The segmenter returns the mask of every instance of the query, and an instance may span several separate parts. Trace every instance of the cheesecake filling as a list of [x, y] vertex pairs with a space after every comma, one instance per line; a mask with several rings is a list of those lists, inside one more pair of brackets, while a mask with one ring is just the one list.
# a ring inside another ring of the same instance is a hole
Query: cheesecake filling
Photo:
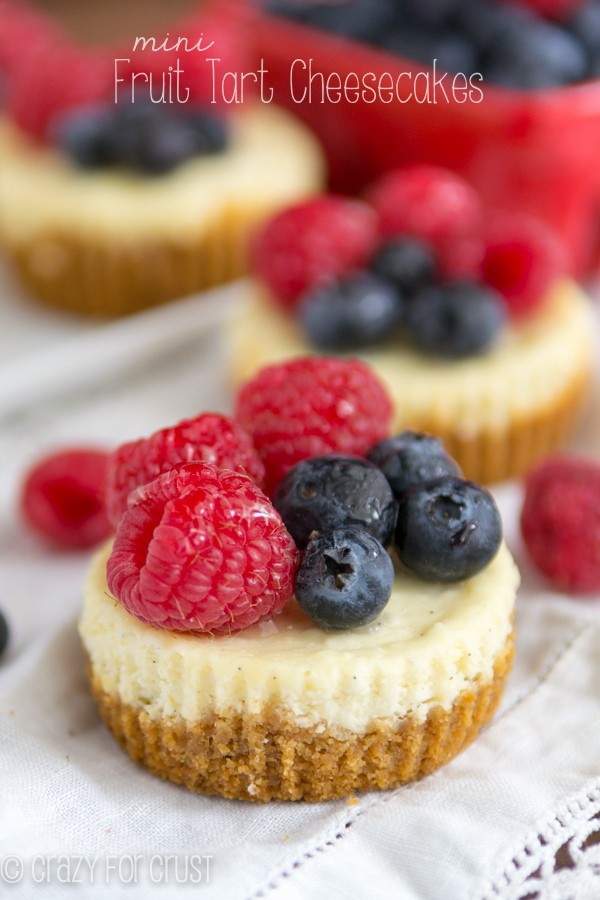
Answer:
[[241, 110], [231, 117], [231, 138], [226, 151], [212, 156], [193, 156], [162, 177], [147, 177], [122, 169], [81, 170], [58, 150], [36, 145], [7, 121], [0, 123], [0, 230], [7, 243], [19, 244], [47, 234], [76, 233], [82, 239], [132, 242], [142, 238], [160, 238], [183, 243], [211, 225], [224, 209], [255, 205], [258, 210], [302, 196], [322, 183], [324, 177], [322, 151], [313, 135], [285, 111], [278, 108], [258, 104]]
[[[575, 283], [565, 279], [556, 283], [538, 312], [514, 326], [507, 328], [494, 347], [479, 355], [457, 360], [442, 360], [414, 349], [400, 339], [360, 352], [360, 356], [373, 366], [386, 385], [394, 402], [398, 423], [420, 422], [424, 416], [465, 436], [480, 430], [504, 430], [514, 420], [525, 419], [532, 413], [551, 406], [569, 385], [591, 369], [593, 328], [589, 301]], [[315, 351], [306, 341], [298, 324], [267, 297], [263, 289], [257, 287], [243, 309], [235, 314], [229, 325], [231, 363], [237, 381], [247, 380], [262, 366]]]
[[519, 573], [504, 543], [493, 561], [481, 573], [466, 581], [448, 585], [430, 583], [399, 573], [389, 603], [374, 623], [335, 634], [318, 628], [292, 600], [279, 616], [230, 636], [179, 634], [153, 628], [132, 617], [108, 591], [105, 574], [109, 545], [97, 553], [89, 574], [79, 630], [95, 677], [105, 693], [156, 720], [168, 719], [192, 724], [217, 716], [253, 716], [273, 707], [301, 727], [359, 733], [407, 716], [421, 723], [435, 706], [448, 710], [463, 691], [492, 680], [494, 661], [510, 639]]

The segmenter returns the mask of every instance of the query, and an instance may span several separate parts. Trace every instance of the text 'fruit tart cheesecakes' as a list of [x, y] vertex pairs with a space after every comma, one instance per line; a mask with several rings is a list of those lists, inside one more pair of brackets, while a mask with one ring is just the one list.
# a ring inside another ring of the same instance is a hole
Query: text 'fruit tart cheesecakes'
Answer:
[[432, 772], [463, 750], [495, 712], [513, 656], [513, 613], [519, 574], [503, 541], [499, 513], [489, 491], [465, 479], [437, 439], [411, 431], [389, 437], [392, 405], [382, 384], [362, 360], [310, 356], [267, 368], [243, 386], [237, 396], [234, 418], [210, 412], [115, 449], [109, 464], [107, 505], [116, 527], [115, 540], [96, 554], [88, 580], [79, 630], [88, 656], [90, 682], [105, 724], [130, 757], [159, 776], [201, 793], [254, 801], [335, 799], [366, 791], [394, 788]]
[[394, 399], [394, 429], [409, 427], [438, 435], [469, 477], [486, 483], [517, 475], [564, 439], [580, 411], [592, 369], [592, 326], [588, 298], [562, 273], [560, 244], [544, 225], [530, 218], [484, 212], [473, 189], [453, 173], [429, 166], [416, 166], [388, 173], [360, 201], [330, 194], [296, 204], [276, 215], [260, 234], [255, 251], [255, 275], [245, 304], [227, 325], [231, 370], [237, 383], [267, 364], [310, 352], [358, 354], [373, 365]]
[[[316, 138], [288, 112], [258, 100], [239, 76], [245, 60], [243, 19], [234, 3], [219, 4], [213, 11], [198, 11], [198, 3], [187, 3], [188, 15], [168, 25], [159, 4], [110, 5], [104, 17], [96, 9], [83, 16], [80, 4], [65, 4], [79, 20], [102, 24], [106, 17], [129, 17], [128, 39], [96, 46], [89, 42], [77, 42], [54, 19], [23, 4], [0, 0], [0, 16], [6, 24], [0, 37], [0, 65], [6, 78], [6, 110], [0, 130], [0, 237], [24, 284], [38, 297], [55, 306], [83, 314], [122, 315], [234, 279], [246, 272], [248, 239], [258, 223], [283, 206], [321, 189], [324, 177], [323, 153]], [[150, 13], [163, 17], [153, 33]]]

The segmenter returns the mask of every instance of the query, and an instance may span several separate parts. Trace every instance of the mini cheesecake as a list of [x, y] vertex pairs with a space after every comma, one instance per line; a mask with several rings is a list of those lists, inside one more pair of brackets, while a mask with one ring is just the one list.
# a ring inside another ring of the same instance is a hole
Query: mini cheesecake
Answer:
[[0, 126], [0, 238], [28, 290], [51, 305], [79, 313], [109, 316], [130, 313], [231, 280], [246, 272], [248, 245], [255, 227], [280, 207], [321, 189], [324, 177], [322, 149], [309, 131], [289, 114], [272, 106], [257, 104], [231, 115], [231, 139], [225, 151], [207, 156], [194, 156], [161, 177], [141, 175], [123, 168], [81, 169], [57, 149], [37, 144], [6, 119]]
[[320, 189], [324, 176], [323, 154], [313, 134], [290, 114], [259, 104], [256, 95], [231, 98], [217, 86], [222, 70], [211, 68], [211, 54], [233, 78], [247, 65], [248, 15], [240, 4], [175, 0], [167, 6], [157, 0], [100, 0], [92, 5], [69, 0], [2, 0], [0, 39], [0, 72], [6, 80], [6, 106], [0, 131], [0, 238], [24, 285], [40, 300], [75, 313], [109, 316], [127, 314], [234, 279], [246, 270], [247, 247], [256, 226], [286, 203]]
[[[508, 326], [491, 349], [461, 360], [443, 360], [421, 352], [399, 338], [357, 354], [370, 363], [388, 389], [395, 408], [393, 430], [408, 428], [429, 432], [441, 438], [468, 478], [487, 483], [519, 475], [565, 439], [577, 418], [589, 386], [593, 359], [593, 327], [589, 300], [574, 282], [566, 280], [558, 281], [536, 311], [527, 318]], [[283, 311], [260, 284], [253, 283], [247, 301], [228, 322], [229, 363], [234, 383], [242, 382], [264, 366], [317, 350], [309, 345], [294, 317]]]
[[468, 745], [494, 713], [510, 670], [513, 653], [513, 614], [519, 574], [504, 543], [486, 569], [466, 581], [450, 584], [435, 584], [398, 572], [390, 601], [374, 622], [345, 632], [328, 632], [315, 625], [292, 599], [281, 614], [235, 634], [223, 636], [173, 633], [146, 625], [131, 616], [109, 592], [105, 574], [110, 545], [97, 552], [89, 576], [79, 629], [89, 660], [89, 678], [105, 724], [131, 758], [157, 775], [200, 793], [254, 801], [289, 800], [319, 801], [350, 796], [357, 792], [395, 788], [433, 772]]

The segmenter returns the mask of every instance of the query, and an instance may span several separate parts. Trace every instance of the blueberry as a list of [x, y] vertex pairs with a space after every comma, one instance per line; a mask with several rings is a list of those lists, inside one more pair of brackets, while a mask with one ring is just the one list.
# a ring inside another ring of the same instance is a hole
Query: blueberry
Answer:
[[309, 3], [307, 14], [303, 17], [306, 22], [315, 27], [330, 31], [342, 36], [369, 42], [378, 33], [385, 29], [393, 19], [394, 13], [394, 0], [339, 0], [333, 4], [328, 0], [323, 2]]
[[192, 131], [176, 120], [168, 127], [159, 127], [150, 137], [145, 145], [140, 144], [137, 152], [129, 163], [142, 172], [150, 174], [161, 174], [169, 172], [196, 154], [196, 142]]
[[567, 28], [581, 44], [587, 53], [587, 63], [586, 78], [597, 78], [600, 74], [600, 2], [589, 2], [584, 4], [566, 24]]
[[403, 5], [412, 21], [422, 25], [427, 28], [443, 26], [449, 20], [457, 0], [404, 0]]
[[495, 339], [506, 321], [505, 305], [500, 296], [491, 288], [467, 281], [445, 282], [426, 288], [417, 294], [407, 306], [406, 321], [410, 338], [419, 349], [441, 357], [450, 358], [459, 358], [476, 354], [488, 348]]
[[464, 35], [472, 41], [475, 48], [481, 52], [488, 52], [497, 42], [505, 42], [510, 43], [511, 39], [518, 40], [522, 29], [529, 26], [537, 20], [534, 13], [523, 4], [503, 2], [496, 3], [479, 0], [458, 0], [453, 15], [454, 24]]
[[6, 649], [8, 643], [9, 637], [9, 630], [7, 621], [5, 617], [1, 611], [0, 614], [0, 658]]
[[412, 23], [387, 30], [378, 36], [378, 44], [386, 50], [394, 54], [423, 63], [428, 66], [432, 65], [434, 56], [432, 39], [428, 31], [417, 25]]
[[590, 79], [600, 78], [600, 47], [595, 51], [590, 53], [588, 61], [588, 67], [586, 77]]
[[432, 49], [434, 58], [438, 70], [454, 73], [462, 73], [468, 76], [477, 70], [478, 58], [476, 49], [470, 40], [465, 36], [455, 31], [446, 30], [443, 34], [439, 35]]
[[387, 480], [382, 472], [372, 463], [362, 458], [338, 454], [309, 458], [298, 463], [279, 482], [273, 497], [273, 503], [299, 548], [304, 548], [314, 532], [328, 532], [337, 527], [348, 524], [358, 525], [367, 530], [386, 546], [392, 540], [396, 517], [397, 504]]
[[80, 167], [89, 168], [105, 165], [110, 161], [110, 153], [107, 137], [110, 126], [110, 116], [109, 109], [105, 106], [81, 107], [65, 113], [53, 122], [51, 139], [53, 143], [72, 158]]
[[379, 467], [386, 477], [396, 498], [400, 498], [407, 490], [415, 485], [450, 475], [460, 477], [462, 473], [456, 461], [444, 450], [442, 442], [433, 436], [413, 431], [407, 430], [400, 434], [383, 440], [372, 447], [367, 456], [370, 461]]
[[430, 247], [425, 243], [415, 238], [400, 238], [388, 242], [382, 246], [373, 258], [370, 264], [371, 271], [377, 276], [390, 282], [401, 295], [409, 295], [433, 281], [436, 268], [435, 257]]
[[157, 105], [137, 102], [123, 107], [112, 120], [110, 131], [110, 150], [113, 162], [127, 166], [143, 173], [154, 174], [164, 174], [195, 154], [196, 146], [193, 127], [187, 125], [183, 117], [177, 117]]
[[166, 173], [194, 155], [220, 152], [225, 148], [228, 138], [226, 125], [222, 118], [204, 110], [168, 109], [162, 103], [154, 103], [145, 94], [133, 103], [123, 99], [111, 108], [107, 105], [76, 110], [61, 117], [54, 125], [54, 141], [82, 166], [91, 167], [110, 165], [122, 165], [147, 174], [159, 174]]
[[567, 23], [568, 30], [589, 50], [596, 53], [600, 50], [600, 3], [584, 3]]
[[469, 39], [453, 30], [435, 31], [413, 26], [388, 32], [378, 41], [384, 48], [395, 54], [418, 61], [429, 67], [435, 63], [437, 69], [450, 72], [460, 72], [469, 74], [476, 69], [477, 63], [476, 51]]
[[211, 154], [221, 152], [226, 148], [229, 137], [227, 123], [223, 117], [208, 112], [204, 110], [196, 110], [192, 113], [186, 113], [183, 120], [185, 124], [193, 133], [196, 153], [203, 154]]
[[426, 581], [452, 582], [471, 577], [483, 569], [496, 554], [502, 538], [502, 523], [494, 499], [488, 491], [472, 482], [450, 476], [416, 486], [405, 493], [400, 500], [395, 537], [395, 544], [399, 559], [411, 571]]
[[556, 86], [580, 80], [584, 77], [587, 67], [587, 56], [581, 43], [565, 29], [551, 23], [538, 20], [521, 28], [518, 33], [498, 39], [490, 50], [483, 68], [483, 74], [488, 81], [522, 89], [537, 89]]
[[402, 313], [402, 299], [396, 290], [386, 281], [366, 272], [344, 278], [310, 292], [299, 302], [297, 309], [298, 319], [310, 340], [319, 348], [335, 351], [356, 350], [383, 341], [400, 321]]
[[291, 19], [298, 22], [304, 22], [308, 20], [310, 13], [310, 5], [303, 0], [267, 0], [265, 7], [266, 13]]
[[391, 595], [394, 578], [394, 570], [391, 558], [379, 541], [364, 529], [351, 525], [336, 529], [330, 533], [316, 537], [309, 543], [296, 576], [295, 593], [299, 605], [318, 625], [329, 630], [344, 630], [366, 624], [374, 620], [386, 605]]

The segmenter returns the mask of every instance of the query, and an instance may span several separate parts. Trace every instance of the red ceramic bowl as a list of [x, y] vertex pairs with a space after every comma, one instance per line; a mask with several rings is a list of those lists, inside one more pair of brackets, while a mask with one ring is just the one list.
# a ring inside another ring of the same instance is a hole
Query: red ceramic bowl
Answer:
[[[564, 240], [574, 275], [583, 276], [595, 269], [600, 261], [600, 80], [552, 90], [523, 92], [502, 89], [475, 81], [483, 96], [474, 91], [471, 100], [460, 91], [454, 96], [445, 82], [448, 100], [438, 88], [425, 102], [424, 77], [414, 80], [415, 73], [426, 71], [420, 64], [359, 43], [258, 12], [254, 46], [256, 65], [265, 67], [263, 96], [291, 109], [319, 134], [329, 158], [331, 189], [354, 193], [388, 169], [421, 161], [446, 166], [465, 176], [479, 191], [484, 201], [491, 206], [534, 213], [555, 228]], [[401, 98], [377, 91], [375, 102], [355, 101], [355, 85], [364, 78], [370, 89], [383, 77], [385, 86], [400, 78]], [[321, 75], [330, 79], [330, 94], [323, 97]], [[336, 88], [345, 82], [350, 88], [344, 93]], [[309, 76], [317, 73], [309, 93]]]

